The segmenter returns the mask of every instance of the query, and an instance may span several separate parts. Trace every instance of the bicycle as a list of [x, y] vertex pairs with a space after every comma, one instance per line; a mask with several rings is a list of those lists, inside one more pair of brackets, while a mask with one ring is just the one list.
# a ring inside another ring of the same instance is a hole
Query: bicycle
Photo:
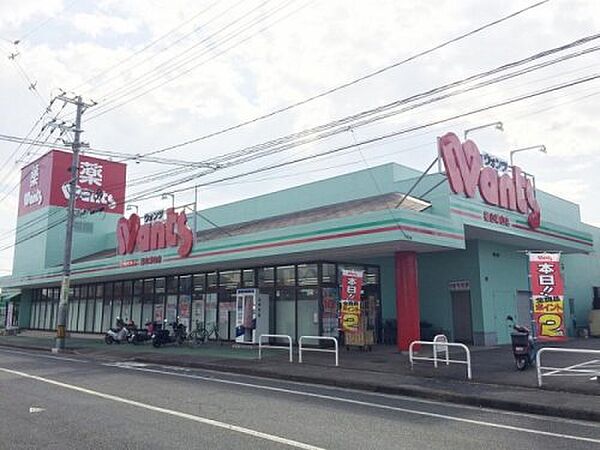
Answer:
[[219, 333], [218, 326], [215, 322], [207, 329], [200, 321], [196, 321], [196, 329], [195, 329], [189, 333], [187, 339], [195, 345], [201, 344], [205, 343], [212, 337], [222, 345], [221, 337]]

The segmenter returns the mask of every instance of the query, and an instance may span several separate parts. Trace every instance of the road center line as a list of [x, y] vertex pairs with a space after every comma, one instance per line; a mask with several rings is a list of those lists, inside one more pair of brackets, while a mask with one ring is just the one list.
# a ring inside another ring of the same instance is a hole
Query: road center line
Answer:
[[9, 369], [0, 367], [0, 371], [57, 386], [101, 398], [169, 415], [228, 430], [270, 441], [306, 450], [324, 450], [322, 448], [277, 436], [211, 419], [147, 404], [77, 386]]
[[600, 439], [551, 432], [483, 421], [436, 413], [386, 405], [316, 393], [298, 391], [290, 389], [248, 383], [189, 374], [168, 372], [147, 368], [113, 364], [107, 363], [106, 366], [114, 366], [122, 369], [139, 371], [162, 374], [219, 383], [253, 388], [295, 395], [315, 398], [370, 407], [439, 419], [458, 422], [487, 427], [527, 433], [532, 434], [585, 442], [600, 443]]

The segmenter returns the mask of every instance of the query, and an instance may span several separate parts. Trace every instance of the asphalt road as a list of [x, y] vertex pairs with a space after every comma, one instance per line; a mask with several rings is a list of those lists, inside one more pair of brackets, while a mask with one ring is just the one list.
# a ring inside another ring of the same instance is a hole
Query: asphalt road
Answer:
[[88, 359], [17, 350], [0, 349], [0, 449], [70, 448], [83, 449], [153, 449], [157, 448], [212, 449], [271, 449], [280, 448], [375, 449], [427, 448], [436, 449], [534, 449], [577, 449], [600, 448], [600, 424], [498, 411], [406, 398], [197, 370], [127, 363], [105, 363]]

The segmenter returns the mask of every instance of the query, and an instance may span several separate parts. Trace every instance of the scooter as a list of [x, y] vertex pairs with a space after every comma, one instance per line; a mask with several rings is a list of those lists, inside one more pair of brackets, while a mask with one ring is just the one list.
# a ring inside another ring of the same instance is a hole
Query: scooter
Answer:
[[135, 345], [149, 341], [152, 339], [152, 336], [157, 328], [156, 322], [149, 321], [145, 324], [146, 328], [144, 329], [136, 329], [132, 331], [128, 338], [128, 342]]
[[109, 345], [115, 343], [119, 344], [122, 342], [127, 341], [129, 336], [130, 332], [125, 323], [121, 318], [116, 318], [116, 328], [111, 328], [106, 332], [104, 340], [105, 340], [105, 343]]
[[514, 323], [514, 320], [511, 315], [507, 316], [507, 321], [509, 321], [510, 325], [515, 332], [511, 333], [511, 339], [516, 368], [521, 371], [525, 370], [529, 365], [533, 365], [535, 362], [535, 355], [536, 351], [535, 346], [535, 342], [528, 328]]
[[152, 336], [152, 344], [156, 349], [166, 344], [175, 343], [180, 346], [186, 339], [186, 327], [179, 322], [179, 317], [177, 317], [176, 321], [171, 324], [173, 330], [173, 334], [166, 328], [167, 320], [165, 320], [165, 326], [162, 328], [155, 331]]

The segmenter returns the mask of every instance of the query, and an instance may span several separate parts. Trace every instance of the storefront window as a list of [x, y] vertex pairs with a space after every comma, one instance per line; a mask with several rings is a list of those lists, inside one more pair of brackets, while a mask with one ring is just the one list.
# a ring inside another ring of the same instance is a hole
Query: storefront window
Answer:
[[191, 294], [180, 294], [179, 297], [178, 310], [178, 314], [180, 318], [181, 323], [185, 326], [188, 331], [190, 330], [190, 320], [191, 298]]
[[113, 326], [112, 314], [113, 298], [113, 283], [106, 283], [104, 287], [105, 299], [103, 310], [103, 318], [102, 331], [106, 331]]
[[193, 301], [192, 306], [192, 321], [190, 325], [191, 328], [194, 329], [204, 326], [205, 306], [204, 294], [200, 293], [194, 293]]
[[166, 285], [167, 293], [170, 294], [177, 294], [178, 290], [178, 277], [176, 276], [169, 276], [167, 277], [166, 278]]
[[82, 287], [81, 297], [78, 303], [78, 320], [76, 329], [79, 333], [85, 331], [85, 317], [86, 311], [87, 295], [85, 287]]
[[165, 277], [155, 278], [155, 290], [156, 294], [163, 294], [165, 293], [166, 285]]
[[318, 289], [314, 288], [305, 288], [297, 290], [297, 320], [298, 336], [301, 336], [305, 335], [314, 336], [319, 334], [319, 317], [318, 294]]
[[364, 281], [365, 285], [378, 285], [379, 283], [379, 268], [370, 266], [366, 268], [364, 277]]
[[88, 288], [88, 292], [86, 308], [85, 330], [84, 331], [88, 332], [92, 332], [94, 328], [94, 323], [93, 318], [94, 320], [95, 304], [95, 285], [89, 285]]
[[325, 336], [338, 337], [338, 313], [339, 291], [337, 287], [324, 287], [322, 290], [321, 304], [322, 326], [322, 335]]
[[277, 287], [284, 286], [295, 286], [295, 266], [278, 266], [276, 270], [277, 276]]
[[217, 323], [217, 293], [206, 293], [205, 316], [205, 320], [206, 326], [210, 331]]
[[317, 264], [300, 264], [297, 269], [298, 271], [298, 286], [314, 286], [318, 285], [318, 271]]
[[122, 305], [122, 318], [127, 322], [131, 317], [131, 310], [132, 300], [133, 286], [132, 281], [124, 281], [122, 289], [122, 296], [123, 300]]
[[273, 267], [267, 267], [263, 268], [258, 268], [258, 283], [259, 287], [274, 287], [274, 274], [275, 272]]
[[254, 269], [246, 269], [244, 270], [243, 271], [243, 286], [246, 287], [254, 287], [256, 286], [255, 277], [255, 273]]
[[206, 275], [204, 274], [195, 274], [193, 277], [193, 295], [195, 296], [199, 294], [201, 294], [205, 291]]
[[154, 299], [154, 320], [161, 323], [164, 321], [165, 317], [164, 305], [165, 301], [165, 295], [163, 294], [156, 293]]
[[275, 306], [275, 318], [276, 334], [281, 334], [288, 335], [295, 339], [296, 333], [296, 321], [295, 298], [295, 288], [289, 287], [283, 287], [278, 289], [277, 288]]
[[131, 317], [134, 322], [141, 328], [145, 324], [144, 319], [142, 316], [142, 298], [143, 284], [142, 280], [135, 280], [133, 283], [133, 293], [132, 310]]
[[102, 324], [103, 302], [103, 285], [99, 283], [96, 287], [95, 313], [94, 314], [94, 332], [98, 333], [102, 331]]
[[179, 293], [182, 294], [191, 294], [192, 277], [191, 275], [188, 275], [184, 276], [180, 276], [179, 279]]
[[169, 324], [173, 323], [176, 319], [177, 315], [177, 295], [172, 294], [167, 296], [166, 310], [166, 314], [165, 317], [167, 321], [168, 325]]
[[216, 272], [212, 272], [207, 274], [207, 288], [210, 289], [216, 289], [217, 287], [217, 274]]
[[219, 287], [229, 290], [234, 290], [241, 287], [241, 274], [239, 270], [233, 270], [231, 271], [223, 271], [219, 272]]
[[325, 284], [335, 284], [336, 282], [336, 268], [335, 264], [327, 263], [323, 263], [322, 266], [322, 283]]

